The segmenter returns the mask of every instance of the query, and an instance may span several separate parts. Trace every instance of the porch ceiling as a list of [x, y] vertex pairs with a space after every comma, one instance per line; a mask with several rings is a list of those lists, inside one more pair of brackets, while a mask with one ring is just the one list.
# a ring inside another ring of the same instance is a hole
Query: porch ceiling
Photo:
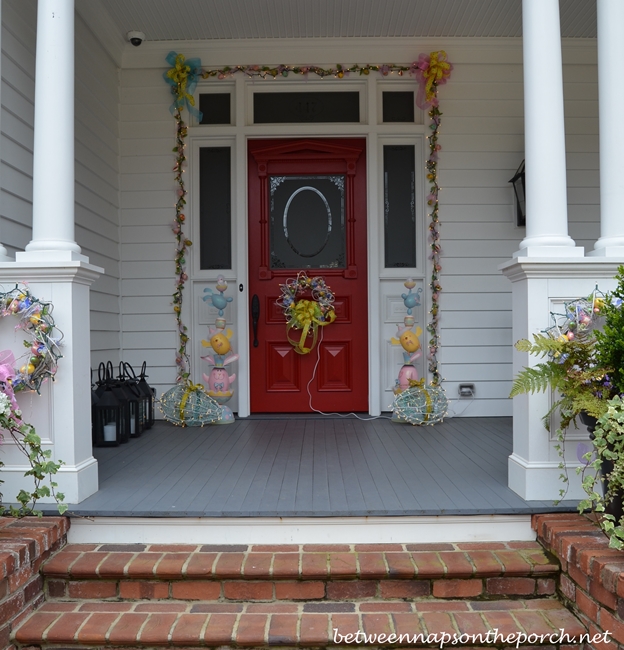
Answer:
[[[144, 32], [147, 41], [252, 39], [349, 37], [518, 37], [522, 35], [521, 0], [143, 0], [98, 0], [122, 36], [132, 29]], [[585, 0], [560, 0], [562, 31], [563, 37], [596, 38], [596, 3]]]

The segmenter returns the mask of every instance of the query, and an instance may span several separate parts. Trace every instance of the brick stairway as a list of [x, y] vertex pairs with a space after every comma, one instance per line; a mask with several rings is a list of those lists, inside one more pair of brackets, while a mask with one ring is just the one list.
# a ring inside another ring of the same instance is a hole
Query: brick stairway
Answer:
[[[572, 648], [585, 628], [555, 597], [560, 565], [535, 542], [508, 543], [262, 546], [105, 545], [68, 545], [43, 565], [46, 602], [14, 631], [15, 645], [49, 648], [128, 648], [228, 646], [254, 648], [346, 645], [371, 647], [452, 645], [453, 635], [468, 635], [455, 640], [455, 647], [515, 647], [519, 633], [521, 645]], [[574, 642], [560, 643], [561, 628]], [[362, 635], [386, 635], [364, 639]]]

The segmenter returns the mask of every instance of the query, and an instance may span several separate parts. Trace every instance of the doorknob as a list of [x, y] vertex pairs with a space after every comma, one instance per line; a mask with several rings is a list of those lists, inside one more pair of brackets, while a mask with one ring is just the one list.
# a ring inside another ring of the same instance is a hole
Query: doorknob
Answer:
[[257, 334], [258, 323], [260, 315], [260, 303], [258, 295], [254, 294], [252, 298], [251, 306], [251, 310], [254, 340], [253, 341], [253, 346], [257, 348], [259, 344]]

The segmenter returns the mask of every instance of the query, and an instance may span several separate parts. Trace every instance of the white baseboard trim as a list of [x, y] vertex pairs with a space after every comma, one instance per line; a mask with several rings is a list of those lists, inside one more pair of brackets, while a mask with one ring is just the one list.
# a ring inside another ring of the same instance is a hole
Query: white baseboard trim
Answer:
[[291, 518], [110, 518], [72, 518], [68, 539], [70, 543], [175, 543], [208, 544], [251, 544], [326, 543], [330, 544], [452, 542], [535, 540], [535, 534], [531, 527], [531, 515], [480, 515], [468, 516]]

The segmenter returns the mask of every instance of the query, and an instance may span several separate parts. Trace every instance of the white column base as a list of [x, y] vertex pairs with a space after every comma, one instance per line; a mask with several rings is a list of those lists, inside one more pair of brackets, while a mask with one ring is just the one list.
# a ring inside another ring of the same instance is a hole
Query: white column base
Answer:
[[[7, 291], [20, 282], [28, 282], [28, 287], [34, 297], [42, 301], [52, 303], [54, 321], [63, 338], [60, 346], [62, 355], [54, 381], [46, 381], [41, 388], [41, 395], [31, 392], [21, 392], [16, 395], [25, 421], [34, 426], [44, 448], [52, 450], [52, 460], [65, 462], [55, 479], [67, 503], [78, 503], [98, 490], [97, 461], [93, 458], [91, 433], [90, 354], [90, 321], [89, 298], [90, 285], [104, 270], [100, 268], [80, 261], [43, 261], [38, 251], [36, 262], [31, 256], [27, 262], [0, 263], [0, 285]], [[27, 462], [7, 434], [3, 451], [4, 466], [2, 474], [12, 478], [0, 488], [5, 502], [13, 502], [17, 493], [14, 484], [32, 492], [32, 481], [23, 478]], [[22, 340], [29, 338], [6, 323], [0, 334], [0, 349], [12, 349], [16, 357], [22, 354]]]
[[596, 248], [586, 254], [589, 256], [596, 257], [600, 257], [619, 258], [624, 264], [624, 246], [607, 246], [602, 248]]
[[514, 258], [524, 257], [539, 258], [550, 258], [554, 257], [559, 258], [575, 257], [582, 258], [584, 255], [584, 248], [575, 246], [529, 246], [516, 251], [513, 255]]
[[[64, 494], [64, 504], [77, 504], [98, 491], [98, 464], [95, 458], [91, 457], [77, 465], [63, 465], [53, 479], [58, 485], [55, 492]], [[31, 468], [27, 465], [13, 465], [2, 468], [2, 491], [4, 503], [14, 503], [16, 495], [23, 489], [29, 493], [33, 491], [32, 477], [25, 477], [24, 473]], [[44, 497], [38, 503], [45, 504], [56, 503], [52, 497]]]
[[[601, 291], [606, 292], [615, 288], [614, 276], [618, 267], [617, 260], [609, 258], [561, 258], [554, 255], [551, 259], [522, 257], [508, 261], [499, 268], [512, 283], [513, 342], [523, 338], [531, 339], [533, 335], [552, 326], [551, 313], [564, 313], [565, 303], [591, 294], [597, 284]], [[550, 432], [545, 428], [542, 418], [550, 409], [552, 402], [550, 393], [521, 394], [513, 398], [513, 452], [509, 459], [508, 486], [524, 499], [554, 501], [561, 499], [560, 490], [567, 488], [560, 478], [562, 471], [558, 466], [560, 462], [556, 432], [560, 422], [553, 416], [550, 420]], [[577, 456], [577, 444], [582, 443], [590, 449], [591, 445], [586, 427], [580, 425], [578, 430], [573, 427], [566, 432], [565, 459], [568, 474], [567, 499], [584, 499], [580, 476], [575, 473], [580, 463]], [[526, 367], [532, 367], [543, 361], [536, 357], [513, 350], [513, 376]]]
[[44, 263], [67, 262], [78, 262], [89, 263], [88, 257], [75, 250], [42, 250], [28, 250], [21, 252], [17, 252], [15, 260], [16, 262], [25, 264], [30, 263]]
[[547, 500], [557, 501], [561, 499], [570, 500], [581, 500], [587, 496], [582, 487], [580, 477], [577, 476], [576, 469], [581, 464], [568, 461], [566, 464], [568, 475], [567, 491], [565, 495], [561, 496], [561, 489], [566, 490], [566, 485], [561, 478], [562, 471], [559, 467], [557, 462], [529, 462], [513, 453], [508, 460], [508, 486], [521, 497], [528, 501], [538, 500], [542, 501]]

